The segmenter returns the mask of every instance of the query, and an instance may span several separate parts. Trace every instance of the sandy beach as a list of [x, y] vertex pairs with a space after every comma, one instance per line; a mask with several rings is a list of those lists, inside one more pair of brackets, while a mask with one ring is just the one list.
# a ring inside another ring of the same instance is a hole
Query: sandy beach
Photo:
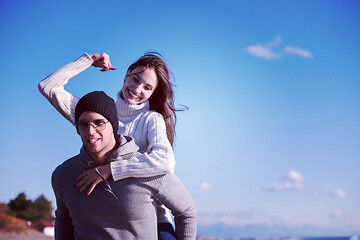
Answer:
[[37, 231], [33, 230], [29, 230], [27, 234], [18, 234], [14, 232], [0, 232], [0, 240], [51, 240], [55, 239], [53, 237], [49, 237]]

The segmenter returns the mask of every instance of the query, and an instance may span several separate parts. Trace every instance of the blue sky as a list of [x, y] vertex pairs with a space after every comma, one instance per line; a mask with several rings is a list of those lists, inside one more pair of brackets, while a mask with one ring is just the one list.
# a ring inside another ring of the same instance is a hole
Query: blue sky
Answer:
[[79, 97], [92, 90], [103, 90], [114, 98], [121, 87], [126, 68], [146, 51], [156, 50], [165, 56], [174, 74], [176, 83], [175, 98], [177, 106], [186, 105], [190, 110], [178, 113], [177, 136], [174, 149], [177, 162], [176, 171], [195, 201], [199, 215], [199, 224], [210, 224], [220, 222], [232, 225], [263, 224], [273, 225], [277, 224], [294, 226], [309, 225], [335, 228], [348, 231], [360, 229], [360, 160], [360, 27], [360, 1], [278, 1], [108, 1], [104, 4], [97, 1], [27, 1], [16, 0], [0, 2], [0, 47], [2, 56], [0, 60], [0, 104], [4, 121], [1, 140], [0, 201], [6, 202], [24, 191], [32, 200], [42, 194], [54, 201], [50, 180], [51, 173], [56, 166], [79, 151], [81, 142], [72, 125], [60, 116], [37, 90], [37, 83], [55, 70], [83, 54], [107, 52], [117, 70], [104, 73], [92, 68], [71, 79], [65, 88]]

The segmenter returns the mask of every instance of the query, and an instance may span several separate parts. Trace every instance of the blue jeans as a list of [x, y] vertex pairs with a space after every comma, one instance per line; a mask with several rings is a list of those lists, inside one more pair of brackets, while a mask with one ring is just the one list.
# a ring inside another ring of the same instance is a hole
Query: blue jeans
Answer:
[[172, 224], [168, 223], [158, 223], [158, 240], [176, 240], [174, 228], [173, 228]]

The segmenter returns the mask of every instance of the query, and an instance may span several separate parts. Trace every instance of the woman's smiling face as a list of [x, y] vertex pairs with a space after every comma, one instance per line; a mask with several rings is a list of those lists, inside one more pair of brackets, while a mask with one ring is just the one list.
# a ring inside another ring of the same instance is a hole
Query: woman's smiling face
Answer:
[[153, 68], [147, 68], [139, 66], [131, 72], [127, 74], [122, 90], [122, 95], [125, 101], [130, 104], [134, 105], [135, 104], [140, 104], [148, 100], [151, 96], [155, 90], [157, 86], [157, 77], [155, 72]]

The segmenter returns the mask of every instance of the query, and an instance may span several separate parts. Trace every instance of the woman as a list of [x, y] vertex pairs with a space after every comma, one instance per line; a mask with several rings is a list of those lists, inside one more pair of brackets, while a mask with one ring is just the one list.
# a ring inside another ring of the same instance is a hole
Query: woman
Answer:
[[[139, 147], [142, 154], [127, 161], [117, 161], [98, 167], [98, 171], [105, 179], [112, 176], [115, 181], [130, 177], [146, 177], [174, 171], [175, 161], [172, 148], [175, 132], [176, 115], [174, 108], [174, 99], [170, 77], [170, 72], [161, 55], [157, 53], [146, 53], [129, 67], [121, 90], [117, 95], [116, 105], [119, 118], [119, 134], [132, 136]], [[79, 98], [63, 89], [68, 80], [91, 66], [102, 67], [101, 71], [115, 70], [111, 65], [109, 56], [105, 53], [89, 55], [85, 53], [81, 57], [59, 69], [40, 82], [38, 86], [40, 91], [59, 112], [74, 125], [75, 107]], [[174, 232], [172, 227], [170, 214], [162, 207], [158, 207], [158, 219], [159, 239], [174, 239]], [[79, 176], [77, 186], [82, 191], [88, 189], [87, 195], [103, 180], [94, 170], [89, 170]]]

